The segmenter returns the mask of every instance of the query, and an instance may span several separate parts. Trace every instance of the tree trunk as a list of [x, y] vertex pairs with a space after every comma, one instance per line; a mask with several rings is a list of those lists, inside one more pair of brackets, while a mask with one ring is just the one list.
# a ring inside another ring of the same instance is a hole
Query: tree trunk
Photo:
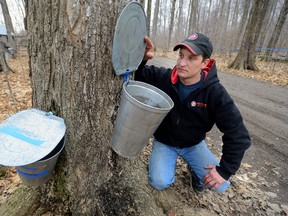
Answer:
[[267, 11], [265, 17], [262, 17], [264, 25], [263, 23], [262, 27], [260, 31], [260, 35], [257, 44], [258, 47], [261, 48], [263, 47], [265, 40], [266, 38], [267, 40], [267, 33], [269, 34], [271, 27], [270, 27], [274, 20], [275, 15], [277, 12], [277, 2], [275, 1], [270, 1], [268, 6], [267, 7]]
[[139, 3], [143, 5], [144, 8], [145, 5], [145, 0], [139, 0]]
[[255, 71], [259, 70], [255, 63], [256, 61], [256, 45], [263, 22], [263, 17], [265, 17], [269, 1], [267, 0], [256, 0], [252, 9], [252, 14], [249, 19], [248, 24], [246, 27], [245, 34], [238, 54], [235, 59], [228, 67], [242, 70], [246, 69]]
[[239, 0], [236, 0], [235, 4], [234, 9], [235, 10], [231, 11], [233, 15], [232, 19], [231, 24], [229, 27], [228, 32], [230, 36], [230, 43], [228, 48], [229, 50], [228, 52], [230, 57], [231, 52], [234, 52], [234, 50], [237, 45], [236, 43], [237, 39], [235, 32], [235, 29], [238, 29], [238, 20], [237, 20], [239, 16]]
[[185, 31], [186, 27], [184, 19], [183, 10], [183, 2], [184, 4], [183, 0], [180, 0], [179, 3], [179, 9], [177, 22], [176, 29], [175, 37], [176, 43], [182, 40], [186, 37], [188, 36], [186, 34], [185, 36]]
[[[207, 21], [205, 22], [209, 23], [207, 22], [211, 23], [210, 18], [211, 20], [211, 16], [212, 10], [211, 12], [212, 4], [212, 0], [209, 0], [209, 6], [207, 14], [207, 20], [206, 18]], [[204, 25], [204, 32], [208, 32], [209, 26], [210, 25]], [[206, 0], [205, 2], [207, 2]]]
[[268, 61], [270, 58], [269, 57], [273, 55], [273, 48], [275, 48], [282, 30], [283, 27], [287, 16], [288, 10], [288, 0], [285, 0], [285, 1], [281, 9], [277, 22], [271, 37], [267, 47], [270, 48], [270, 49], [265, 52], [265, 61]]
[[219, 41], [222, 41], [220, 47], [227, 48], [228, 48], [228, 45], [231, 39], [230, 37], [226, 37], [227, 38], [225, 40], [221, 40], [221, 38], [225, 38], [226, 34], [227, 36], [227, 32], [229, 23], [230, 14], [231, 4], [231, 0], [227, 1], [229, 2], [222, 1], [221, 3], [221, 7], [220, 14], [218, 20], [219, 20], [218, 22], [223, 26], [219, 31]]
[[[250, 12], [250, 6], [252, 1], [248, 0], [244, 0], [243, 12], [241, 16], [241, 19], [238, 30], [238, 34], [237, 34], [238, 36], [236, 40], [236, 47], [234, 48], [238, 48], [239, 44], [240, 46], [241, 40], [242, 39], [243, 41], [243, 37], [244, 33], [243, 34], [246, 25], [251, 16], [249, 12]], [[243, 2], [242, 3], [243, 5]]]
[[151, 16], [152, 4], [152, 0], [148, 0], [147, 11], [147, 33], [149, 37], [151, 36], [151, 32], [150, 28], [151, 24]]
[[[64, 118], [67, 128], [65, 148], [60, 157], [52, 179], [44, 185], [36, 188], [20, 187], [0, 208], [0, 216], [39, 215], [51, 213], [55, 215], [160, 215], [172, 208], [176, 209], [181, 197], [171, 189], [159, 192], [151, 189], [147, 182], [147, 167], [139, 157], [129, 159], [123, 158], [114, 153], [109, 146], [114, 124], [122, 83], [122, 78], [117, 77], [112, 69], [111, 56], [113, 36], [117, 17], [127, 2], [123, 0], [118, 1], [94, 0], [80, 1], [68, 0], [66, 1], [27, 1], [27, 22], [29, 41], [30, 68], [32, 77], [33, 100], [33, 107], [46, 111], [51, 111], [56, 115]], [[14, 212], [17, 206], [18, 211]]]
[[10, 47], [15, 47], [15, 45], [14, 41], [12, 37], [12, 33], [15, 34], [13, 26], [10, 15], [7, 4], [6, 0], [0, 0], [1, 8], [2, 8], [2, 12], [4, 17], [5, 23], [7, 34], [8, 40], [7, 42], [9, 43]]
[[234, 9], [232, 13], [233, 13], [232, 21], [231, 22], [230, 29], [232, 29], [236, 27], [237, 29], [238, 25], [238, 21], [237, 21], [239, 14], [239, 0], [236, 0], [235, 3]]
[[225, 35], [225, 31], [226, 33], [229, 26], [230, 13], [231, 7], [231, 0], [229, 0], [227, 6], [225, 17], [225, 21], [224, 26], [225, 30], [224, 33]]
[[[168, 1], [161, 0], [159, 10], [160, 10], [159, 15], [158, 22], [159, 22], [157, 30], [157, 37], [156, 45], [154, 43], [154, 46], [160, 45], [161, 44], [162, 49], [163, 47], [163, 55], [165, 56], [166, 49], [167, 45], [166, 45], [168, 40], [169, 30], [169, 25], [170, 13], [169, 15], [170, 9], [169, 10], [171, 3]], [[157, 39], [160, 38], [159, 40]]]
[[169, 34], [168, 38], [168, 42], [166, 50], [170, 50], [169, 49], [171, 43], [171, 39], [173, 30], [174, 22], [175, 10], [176, 0], [173, 0], [172, 2], [172, 6], [170, 16], [170, 21], [169, 30], [168, 34]]
[[152, 38], [154, 41], [155, 43], [156, 39], [156, 35], [157, 31], [158, 20], [159, 10], [160, 0], [156, 0], [154, 11], [153, 23], [152, 30], [153, 28], [152, 33]]
[[198, 31], [198, 27], [197, 22], [199, 15], [199, 10], [198, 5], [199, 7], [198, 0], [192, 0], [191, 2], [190, 9], [189, 26], [189, 31], [188, 33], [189, 35], [193, 33], [193, 32], [197, 32]]

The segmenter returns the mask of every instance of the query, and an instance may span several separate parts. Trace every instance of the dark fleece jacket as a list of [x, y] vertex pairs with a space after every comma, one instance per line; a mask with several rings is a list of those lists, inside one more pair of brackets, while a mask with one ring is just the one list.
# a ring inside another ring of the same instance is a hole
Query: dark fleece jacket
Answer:
[[205, 76], [203, 84], [189, 95], [182, 104], [178, 93], [177, 82], [179, 82], [176, 67], [173, 69], [160, 68], [153, 66], [146, 66], [146, 62], [142, 62], [135, 74], [135, 80], [146, 82], [159, 88], [169, 95], [174, 102], [174, 106], [162, 122], [154, 134], [156, 139], [165, 144], [181, 148], [190, 147], [199, 143], [206, 137], [206, 133], [210, 131], [215, 123], [218, 128], [223, 134], [222, 139], [223, 143], [222, 156], [219, 164], [216, 168], [220, 175], [227, 180], [238, 170], [245, 151], [251, 144], [249, 134], [243, 123], [242, 117], [238, 109], [229, 95], [218, 79], [215, 61], [212, 59], [204, 70]]

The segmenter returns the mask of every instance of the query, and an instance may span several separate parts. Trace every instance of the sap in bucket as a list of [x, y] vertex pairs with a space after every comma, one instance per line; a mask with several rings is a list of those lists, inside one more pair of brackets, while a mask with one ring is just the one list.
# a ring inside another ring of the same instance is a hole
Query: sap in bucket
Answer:
[[36, 109], [32, 109], [19, 112], [13, 115], [2, 123], [0, 125], [0, 164], [6, 166], [15, 166], [20, 178], [24, 184], [31, 186], [38, 186], [43, 184], [49, 180], [52, 174], [58, 158], [65, 145], [65, 138], [64, 138], [66, 127], [62, 118], [55, 116], [50, 112], [46, 112]]
[[122, 92], [120, 105], [117, 116], [111, 144], [113, 150], [123, 157], [130, 157], [137, 156], [147, 144], [149, 140], [169, 111], [173, 108], [174, 104], [170, 97], [160, 89], [146, 83], [131, 80], [124, 83]]

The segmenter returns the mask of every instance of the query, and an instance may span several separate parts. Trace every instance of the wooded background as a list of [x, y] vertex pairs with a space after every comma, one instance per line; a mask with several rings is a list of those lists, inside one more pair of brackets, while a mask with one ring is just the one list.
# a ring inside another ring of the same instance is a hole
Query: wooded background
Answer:
[[[183, 39], [193, 32], [201, 32], [209, 36], [214, 46], [215, 51], [229, 53], [239, 50], [249, 19], [255, 11], [253, 5], [257, 1], [243, 0], [211, 0], [207, 1], [191, 0], [175, 0], [171, 1], [157, 0], [145, 0], [144, 3], [147, 15], [148, 31], [150, 36], [158, 47], [169, 49], [176, 43]], [[288, 48], [288, 42], [287, 37], [288, 31], [287, 18], [288, 6], [287, 0], [272, 0], [270, 1], [259, 1], [267, 11], [258, 14], [263, 23], [258, 32], [259, 38], [256, 43], [256, 48]], [[268, 46], [271, 37], [276, 37], [275, 34], [277, 32], [278, 42], [271, 47]], [[288, 49], [285, 49], [283, 53], [287, 55]]]
[[[219, 53], [228, 54], [236, 54], [244, 50], [252, 54], [252, 59], [248, 60], [248, 57], [241, 56], [242, 62], [245, 57], [247, 61], [254, 61], [256, 55], [261, 57], [265, 61], [273, 59], [287, 61], [288, 57], [288, 42], [287, 38], [288, 28], [287, 22], [288, 0], [252, 0], [209, 0], [205, 1], [193, 0], [174, 0], [170, 1], [158, 0], [140, 0], [145, 9], [147, 16], [147, 26], [148, 34], [154, 42], [156, 49], [159, 49], [165, 53], [172, 50], [173, 45], [182, 40], [194, 32], [201, 32], [209, 36], [214, 46], [214, 51]], [[7, 27], [8, 37], [10, 32], [14, 32], [11, 21], [7, 23], [5, 14], [8, 7], [12, 18], [14, 27], [17, 27], [18, 33], [23, 34], [24, 21], [22, 24], [20, 19], [24, 20], [25, 13], [23, 10], [25, 2], [21, 0], [8, 1], [6, 8], [3, 0], [1, 0], [2, 13]], [[233, 65], [237, 69], [248, 69], [257, 70], [257, 67], [248, 63], [248, 65]], [[245, 36], [250, 26], [250, 37]], [[82, 1], [75, 0], [74, 3]], [[2, 17], [1, 22], [5, 22]], [[241, 45], [243, 46], [241, 51]]]

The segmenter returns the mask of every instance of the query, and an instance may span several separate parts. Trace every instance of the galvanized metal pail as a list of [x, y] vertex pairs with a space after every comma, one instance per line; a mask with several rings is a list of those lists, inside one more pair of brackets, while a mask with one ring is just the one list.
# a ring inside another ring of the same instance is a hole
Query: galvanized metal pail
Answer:
[[124, 83], [122, 92], [120, 105], [117, 116], [111, 143], [113, 150], [123, 157], [133, 157], [138, 155], [147, 144], [149, 140], [169, 111], [173, 108], [174, 104], [170, 97], [163, 91], [149, 84], [137, 81], [131, 81], [131, 80]]
[[32, 186], [40, 185], [46, 182], [50, 177], [60, 153], [64, 147], [64, 141], [66, 126], [63, 119], [55, 115], [51, 112], [46, 112], [36, 109], [30, 109], [21, 111], [13, 115], [0, 124], [0, 164], [6, 166], [12, 166], [16, 168], [21, 179], [24, 184]]
[[34, 163], [23, 166], [16, 166], [16, 169], [18, 173], [20, 178], [25, 185], [32, 186], [38, 186], [42, 185], [50, 179], [52, 175], [55, 166], [58, 159], [59, 155], [63, 149], [65, 144], [65, 141], [64, 136], [62, 139], [52, 152], [51, 152], [46, 156], [42, 159]]

